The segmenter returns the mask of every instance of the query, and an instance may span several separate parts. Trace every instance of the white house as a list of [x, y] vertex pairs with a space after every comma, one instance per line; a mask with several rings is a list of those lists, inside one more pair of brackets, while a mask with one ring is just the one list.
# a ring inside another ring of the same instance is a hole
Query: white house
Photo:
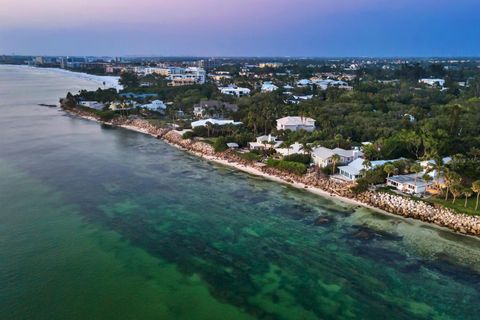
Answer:
[[347, 165], [338, 167], [340, 175], [347, 180], [354, 181], [360, 177], [362, 170], [370, 170], [383, 165], [387, 163], [391, 163], [402, 159], [388, 160], [380, 160], [370, 161], [370, 166], [368, 167], [364, 166], [364, 158], [358, 158]]
[[235, 86], [230, 86], [228, 87], [223, 87], [219, 88], [222, 94], [238, 96], [237, 97], [247, 96], [250, 94], [251, 90], [247, 88], [243, 88]]
[[312, 150], [312, 157], [315, 164], [319, 167], [325, 167], [332, 164], [331, 158], [335, 153], [340, 157], [340, 161], [336, 165], [347, 164], [361, 157], [363, 157], [363, 153], [357, 149], [347, 150], [340, 148], [331, 149], [323, 147], [318, 147]]
[[278, 87], [271, 82], [269, 81], [263, 83], [261, 89], [262, 92], [272, 92], [278, 90]]
[[219, 125], [221, 126], [229, 124], [238, 125], [243, 123], [241, 122], [236, 122], [233, 120], [221, 120], [215, 119], [209, 118], [211, 119], [204, 119], [192, 122], [191, 124], [192, 128], [198, 127], [205, 126], [208, 124], [206, 123], [211, 123], [213, 125]]
[[424, 79], [419, 79], [419, 83], [428, 84], [426, 85], [434, 86], [438, 86], [443, 87], [445, 83], [445, 80], [443, 79], [436, 79], [422, 78]]
[[434, 182], [428, 182], [423, 179], [421, 174], [415, 175], [417, 174], [412, 174], [408, 175], [398, 175], [387, 178], [387, 185], [394, 187], [398, 190], [405, 193], [414, 194], [418, 194], [426, 192], [427, 188], [431, 186]]
[[313, 83], [308, 79], [302, 79], [298, 81], [296, 82], [298, 83], [296, 83], [298, 87], [306, 87], [311, 85]]
[[288, 117], [281, 118], [276, 120], [277, 124], [277, 130], [289, 130], [294, 131], [305, 130], [311, 132], [315, 130], [315, 120], [311, 118], [298, 116], [286, 116]]
[[348, 86], [349, 85], [345, 82], [340, 80], [324, 79], [316, 79], [312, 82], [316, 85], [321, 89], [324, 90], [328, 89], [330, 87], [347, 88]]
[[290, 147], [286, 148], [275, 148], [275, 151], [283, 156], [286, 156], [296, 154], [306, 154], [307, 152], [303, 149], [304, 147], [303, 145], [297, 142], [293, 143], [295, 144], [290, 145]]
[[266, 149], [277, 148], [284, 142], [282, 141], [277, 140], [277, 137], [270, 135], [264, 135], [256, 138], [256, 142], [251, 142], [250, 141], [249, 146], [251, 150], [259, 150]]
[[86, 107], [97, 110], [101, 110], [106, 107], [105, 106], [104, 104], [97, 101], [80, 101], [79, 104], [81, 106]]
[[139, 107], [146, 109], [151, 110], [149, 111], [154, 111], [158, 112], [166, 110], [167, 106], [165, 105], [163, 101], [159, 100], [153, 100], [151, 103], [142, 105]]

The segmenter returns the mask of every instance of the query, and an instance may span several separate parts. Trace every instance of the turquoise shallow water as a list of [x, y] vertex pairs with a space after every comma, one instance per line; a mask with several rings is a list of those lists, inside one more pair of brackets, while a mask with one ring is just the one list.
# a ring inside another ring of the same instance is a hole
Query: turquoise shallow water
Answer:
[[[68, 90], [74, 91], [93, 84], [81, 79], [44, 70], [0, 66], [0, 319], [350, 319], [476, 319], [480, 309], [480, 241], [413, 221], [385, 215], [339, 203], [200, 160], [150, 137], [70, 117], [55, 109], [37, 106], [36, 103], [53, 103]], [[328, 224], [315, 226], [313, 221], [320, 216], [328, 218]]]

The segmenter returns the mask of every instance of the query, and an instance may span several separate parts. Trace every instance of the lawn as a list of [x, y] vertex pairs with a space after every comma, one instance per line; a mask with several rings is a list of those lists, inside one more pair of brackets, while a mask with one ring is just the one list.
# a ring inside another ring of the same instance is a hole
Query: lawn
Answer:
[[480, 215], [480, 206], [476, 212], [475, 209], [476, 199], [476, 195], [469, 198], [465, 208], [465, 197], [457, 198], [454, 205], [452, 202], [453, 199], [450, 195], [449, 200], [445, 201], [443, 197], [442, 198], [438, 197], [433, 197], [427, 200], [429, 202], [435, 204], [439, 204], [445, 207], [453, 209], [458, 212], [463, 213], [470, 215]]

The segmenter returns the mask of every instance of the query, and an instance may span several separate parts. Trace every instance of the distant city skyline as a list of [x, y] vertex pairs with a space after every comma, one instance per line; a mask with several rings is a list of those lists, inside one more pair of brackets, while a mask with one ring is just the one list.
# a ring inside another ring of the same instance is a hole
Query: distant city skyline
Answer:
[[36, 55], [107, 56], [176, 56], [341, 57], [427, 57], [480, 56], [480, 1], [476, 0], [405, 0], [393, 2], [384, 0], [302, 0], [294, 1], [272, 0], [247, 0], [239, 1], [215, 0], [139, 0], [133, 1], [97, 0], [71, 1], [67, 3], [62, 0], [0, 0], [0, 54]]

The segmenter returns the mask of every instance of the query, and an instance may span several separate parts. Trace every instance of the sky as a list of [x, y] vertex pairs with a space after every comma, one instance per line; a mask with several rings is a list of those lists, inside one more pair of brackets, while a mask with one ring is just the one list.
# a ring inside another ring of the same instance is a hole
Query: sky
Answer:
[[480, 56], [480, 0], [206, 0], [0, 0], [0, 54], [50, 55], [161, 56], [224, 56], [327, 57]]

